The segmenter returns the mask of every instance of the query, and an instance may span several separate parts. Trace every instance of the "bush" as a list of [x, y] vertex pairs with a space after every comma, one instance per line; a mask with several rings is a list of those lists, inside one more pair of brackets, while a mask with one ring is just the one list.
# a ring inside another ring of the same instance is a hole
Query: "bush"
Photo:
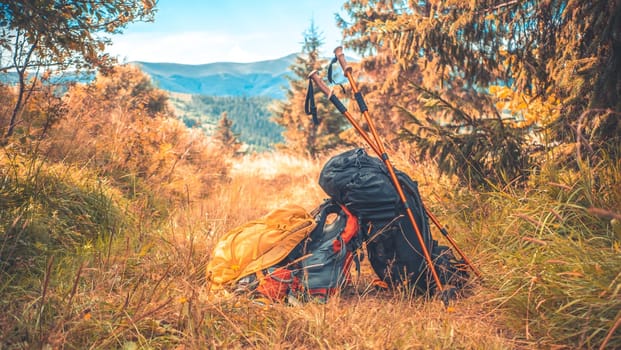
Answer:
[[43, 268], [46, 258], [55, 254], [70, 254], [80, 247], [98, 240], [105, 240], [124, 227], [126, 220], [125, 215], [120, 207], [119, 194], [102, 181], [86, 170], [70, 166], [54, 165], [50, 166], [36, 160], [16, 156], [11, 159], [4, 157], [0, 159], [0, 222], [1, 231], [0, 260], [0, 271], [13, 273], [26, 269], [39, 270]]

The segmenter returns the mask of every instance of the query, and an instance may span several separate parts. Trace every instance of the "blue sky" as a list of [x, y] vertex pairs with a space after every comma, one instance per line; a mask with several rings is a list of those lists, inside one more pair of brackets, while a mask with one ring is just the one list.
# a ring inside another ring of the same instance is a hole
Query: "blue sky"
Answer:
[[309, 27], [312, 20], [323, 35], [326, 56], [330, 55], [333, 49], [342, 44], [340, 32], [335, 23], [335, 13], [345, 14], [342, 8], [343, 0], [193, 0], [159, 0], [154, 22], [129, 24], [122, 35], [112, 36], [113, 44], [106, 52], [118, 57], [121, 62], [141, 61], [154, 62], [171, 62], [189, 64], [201, 64], [215, 62], [251, 62], [278, 58], [300, 51], [303, 34]]

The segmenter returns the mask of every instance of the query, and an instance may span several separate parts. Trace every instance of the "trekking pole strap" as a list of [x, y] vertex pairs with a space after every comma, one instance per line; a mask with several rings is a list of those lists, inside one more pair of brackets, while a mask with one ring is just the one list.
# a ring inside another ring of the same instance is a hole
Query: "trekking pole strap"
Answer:
[[327, 78], [329, 83], [334, 84], [335, 82], [333, 78], [333, 65], [337, 60], [335, 56], [331, 61], [328, 67], [327, 74]]
[[305, 113], [312, 116], [313, 123], [316, 125], [320, 124], [319, 123], [319, 118], [318, 120], [317, 110], [315, 102], [313, 85], [311, 80], [309, 78], [309, 81], [306, 98], [305, 99], [305, 103], [304, 107], [305, 109]]
[[336, 107], [347, 119], [360, 135], [367, 143], [378, 155], [383, 154], [380, 150], [378, 145], [373, 141], [370, 138], [362, 128], [358, 122], [353, 118], [346, 108], [340, 101], [332, 92], [328, 87], [323, 81], [319, 75], [317, 70], [313, 70], [308, 76], [309, 80], [314, 81], [317, 86]]

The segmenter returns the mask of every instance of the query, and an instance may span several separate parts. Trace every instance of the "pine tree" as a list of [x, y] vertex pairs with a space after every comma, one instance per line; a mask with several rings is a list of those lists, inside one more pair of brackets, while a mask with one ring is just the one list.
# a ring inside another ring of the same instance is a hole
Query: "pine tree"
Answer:
[[[354, 23], [341, 22], [348, 44], [362, 53], [377, 55], [367, 68], [387, 72], [384, 78], [374, 77], [375, 82], [411, 122], [402, 131], [405, 137], [419, 146], [422, 156], [435, 157], [443, 171], [456, 173], [470, 184], [483, 184], [488, 181], [505, 183], [526, 178], [535, 152], [560, 143], [574, 143], [577, 139], [590, 140], [592, 148], [600, 147], [614, 150], [621, 134], [621, 84], [621, 28], [618, 24], [621, 17], [621, 1], [517, 1], [493, 0], [470, 2], [460, 1], [350, 0], [344, 6]], [[387, 101], [378, 100], [380, 109]]]
[[215, 132], [214, 137], [217, 141], [221, 143], [224, 149], [229, 150], [233, 153], [237, 152], [240, 148], [241, 144], [238, 140], [238, 135], [234, 133], [232, 129], [233, 121], [228, 118], [227, 112], [223, 112], [219, 121]]
[[320, 57], [320, 49], [323, 43], [322, 35], [312, 20], [310, 26], [305, 32], [301, 54], [297, 57], [295, 62], [291, 67], [294, 76], [289, 79], [289, 89], [287, 93], [287, 100], [275, 106], [274, 115], [274, 121], [285, 128], [283, 135], [285, 142], [283, 146], [296, 152], [304, 152], [313, 157], [320, 153], [331, 149], [342, 143], [340, 133], [346, 128], [346, 121], [335, 109], [319, 91], [315, 91], [315, 98], [320, 125], [314, 124], [311, 117], [305, 114], [304, 106], [308, 85], [308, 74], [315, 70], [320, 70], [328, 64], [327, 60]]
[[[380, 1], [354, 0], [345, 3], [344, 7], [347, 12], [349, 19], [346, 20], [343, 16], [337, 16], [337, 24], [342, 29], [345, 39], [345, 47], [360, 54], [363, 58], [358, 62], [350, 62], [354, 75], [359, 74], [361, 83], [359, 87], [363, 93], [368, 104], [376, 127], [385, 140], [395, 145], [399, 134], [395, 132], [399, 130], [403, 124], [405, 118], [398, 111], [399, 106], [407, 105], [413, 95], [402, 93], [408, 90], [408, 81], [420, 81], [418, 71], [411, 69], [401, 69], [394, 63], [396, 59], [388, 42], [381, 40], [378, 30], [373, 30], [373, 25], [375, 21], [383, 22], [396, 19], [398, 14], [394, 9], [399, 6], [396, 2]], [[354, 111], [358, 109], [354, 102], [348, 108]]]

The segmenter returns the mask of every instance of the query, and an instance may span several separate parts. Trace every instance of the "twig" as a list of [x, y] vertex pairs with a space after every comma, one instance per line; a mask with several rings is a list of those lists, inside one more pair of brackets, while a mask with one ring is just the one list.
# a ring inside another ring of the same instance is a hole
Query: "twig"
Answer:
[[[67, 307], [70, 308], [73, 299], [77, 291], [78, 284], [79, 282], [84, 265], [84, 263], [82, 262], [76, 274], [76, 277], [70, 293], [68, 302], [67, 303]], [[70, 310], [67, 310], [66, 314], [68, 315]]]
[[41, 299], [38, 316], [40, 339], [41, 345], [43, 342], [43, 328], [41, 319], [45, 302], [47, 291], [49, 285], [51, 270], [53, 265], [54, 259], [54, 255], [51, 255], [48, 262], [44, 279], [42, 292], [41, 295]]
[[607, 344], [610, 340], [615, 331], [621, 324], [621, 312], [617, 315], [617, 320], [607, 334], [606, 338], [604, 340], [600, 346], [599, 350], [603, 350], [605, 349]]
[[591, 207], [586, 210], [589, 214], [598, 216], [621, 220], [621, 214], [608, 210], [601, 208], [600, 208]]

